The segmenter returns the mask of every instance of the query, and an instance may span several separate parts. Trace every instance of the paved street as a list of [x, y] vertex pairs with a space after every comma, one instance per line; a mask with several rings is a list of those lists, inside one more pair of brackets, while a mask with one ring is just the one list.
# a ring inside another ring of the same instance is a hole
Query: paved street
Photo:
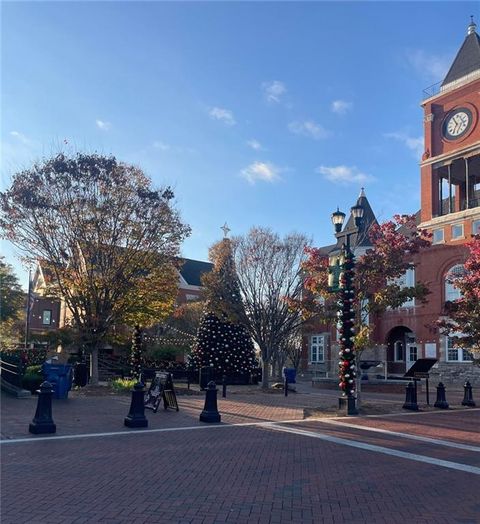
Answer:
[[[128, 523], [281, 523], [285, 522], [314, 523], [366, 522], [371, 523], [480, 523], [480, 436], [480, 409], [423, 412], [416, 414], [401, 412], [364, 417], [304, 419], [304, 408], [332, 406], [336, 392], [313, 390], [304, 384], [297, 395], [232, 393], [227, 400], [219, 399], [222, 424], [206, 425], [197, 420], [203, 405], [203, 396], [179, 396], [180, 412], [147, 412], [150, 427], [146, 430], [130, 430], [122, 425], [129, 406], [129, 397], [83, 397], [75, 394], [67, 401], [54, 401], [53, 411], [58, 430], [56, 436], [36, 437], [28, 434], [28, 425], [35, 410], [36, 399], [18, 400], [2, 396], [2, 523], [72, 523], [95, 522]], [[401, 396], [369, 395], [369, 402], [394, 406], [401, 402]]]

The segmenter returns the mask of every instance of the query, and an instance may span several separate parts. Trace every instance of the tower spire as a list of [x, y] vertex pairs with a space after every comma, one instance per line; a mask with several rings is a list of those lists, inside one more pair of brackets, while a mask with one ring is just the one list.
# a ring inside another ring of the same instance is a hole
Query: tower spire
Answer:
[[470, 16], [471, 20], [471, 21], [467, 29], [467, 36], [472, 34], [476, 32], [476, 29], [477, 25], [475, 24], [473, 15]]

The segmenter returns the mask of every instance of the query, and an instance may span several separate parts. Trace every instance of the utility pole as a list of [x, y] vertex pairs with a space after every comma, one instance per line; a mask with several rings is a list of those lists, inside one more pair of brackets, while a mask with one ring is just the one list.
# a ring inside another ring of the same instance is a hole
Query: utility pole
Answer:
[[32, 291], [31, 273], [31, 269], [29, 269], [28, 295], [27, 298], [26, 311], [25, 334], [25, 338], [24, 343], [25, 349], [27, 349], [29, 340], [30, 322], [31, 305]]

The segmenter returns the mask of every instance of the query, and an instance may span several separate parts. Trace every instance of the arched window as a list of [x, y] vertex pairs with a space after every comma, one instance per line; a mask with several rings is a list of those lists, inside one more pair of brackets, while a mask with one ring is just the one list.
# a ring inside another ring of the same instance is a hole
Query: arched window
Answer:
[[459, 264], [452, 267], [447, 273], [445, 277], [445, 301], [455, 301], [461, 297], [461, 293], [459, 289], [453, 283], [455, 278], [461, 277], [465, 275], [465, 270], [463, 265]]

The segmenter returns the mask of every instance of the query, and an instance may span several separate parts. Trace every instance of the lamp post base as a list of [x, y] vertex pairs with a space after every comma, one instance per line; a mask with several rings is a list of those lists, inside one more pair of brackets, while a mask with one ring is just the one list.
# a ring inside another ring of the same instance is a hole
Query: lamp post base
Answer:
[[350, 396], [346, 397], [339, 397], [339, 410], [345, 410], [347, 415], [350, 416], [354, 416], [359, 414], [359, 412], [356, 405], [356, 398], [353, 396]]

